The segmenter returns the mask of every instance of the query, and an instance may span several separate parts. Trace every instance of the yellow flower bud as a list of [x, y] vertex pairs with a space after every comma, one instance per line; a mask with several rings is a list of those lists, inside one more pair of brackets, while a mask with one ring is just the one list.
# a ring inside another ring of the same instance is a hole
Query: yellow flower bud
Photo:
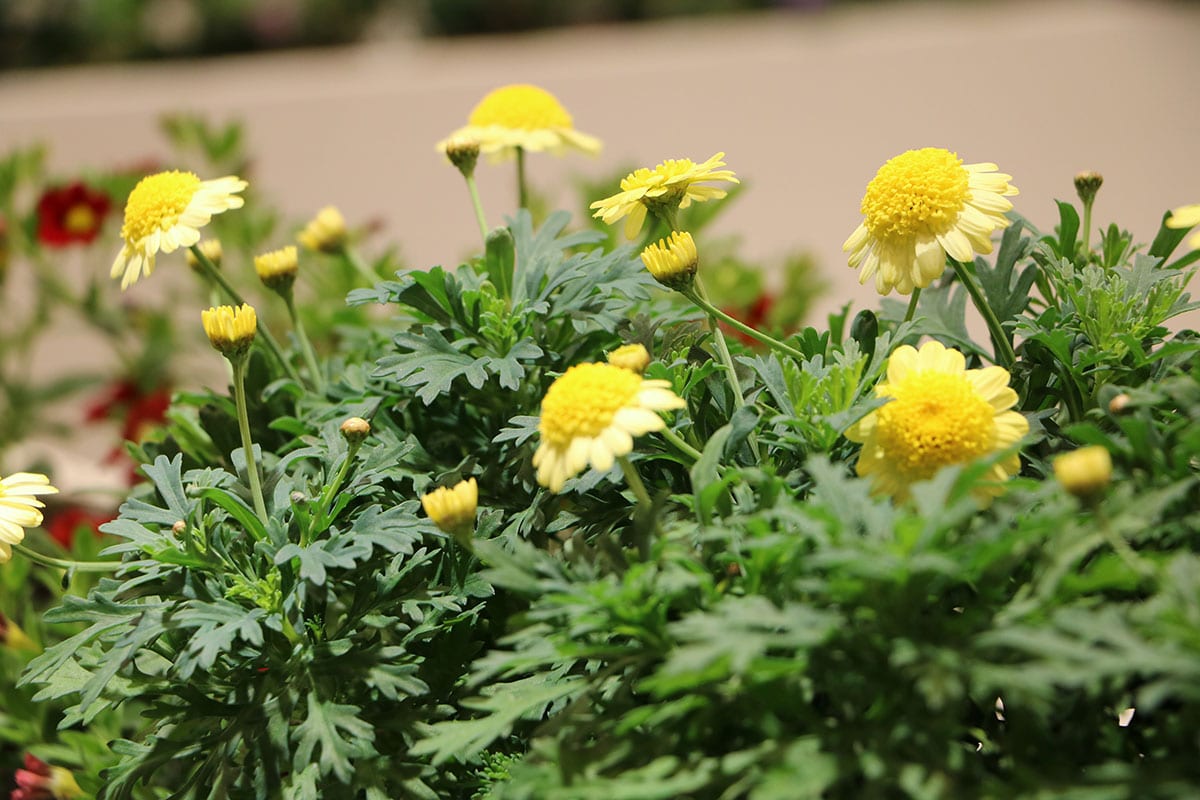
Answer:
[[[212, 238], [200, 241], [197, 246], [203, 255], [211, 262], [214, 267], [220, 268], [223, 255], [223, 249], [219, 239]], [[201, 271], [201, 266], [199, 260], [193, 251], [190, 248], [186, 250], [186, 262], [194, 271]]]
[[459, 483], [452, 488], [441, 487], [423, 496], [421, 502], [426, 514], [442, 531], [451, 535], [468, 547], [474, 529], [478, 498], [477, 482], [473, 477]]
[[223, 305], [202, 311], [202, 324], [212, 346], [231, 360], [243, 356], [249, 349], [256, 335], [257, 321], [255, 309], [246, 303], [237, 308]]
[[338, 252], [345, 244], [347, 237], [346, 224], [344, 218], [338, 209], [332, 206], [327, 206], [319, 211], [316, 217], [310, 221], [298, 237], [300, 244], [312, 251], [330, 254]]
[[673, 231], [669, 237], [646, 247], [641, 254], [642, 260], [648, 270], [658, 282], [670, 288], [681, 291], [691, 288], [698, 266], [698, 252], [694, 241], [690, 233], [682, 231]]
[[607, 354], [607, 362], [613, 365], [640, 374], [644, 373], [651, 360], [650, 355], [646, 347], [640, 344], [635, 343], [624, 345]]
[[254, 264], [256, 272], [262, 283], [269, 288], [280, 293], [286, 293], [294, 283], [298, 269], [298, 255], [296, 246], [286, 246], [286, 247], [259, 255], [254, 258]]
[[1112, 474], [1112, 464], [1109, 452], [1104, 446], [1095, 445], [1081, 448], [1071, 452], [1057, 456], [1053, 462], [1053, 469], [1057, 480], [1067, 491], [1079, 497], [1085, 498], [1098, 494], [1110, 483]]

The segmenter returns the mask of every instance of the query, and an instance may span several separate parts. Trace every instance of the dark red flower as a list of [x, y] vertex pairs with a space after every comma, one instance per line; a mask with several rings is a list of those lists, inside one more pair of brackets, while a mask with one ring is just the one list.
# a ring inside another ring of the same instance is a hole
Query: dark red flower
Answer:
[[51, 766], [27, 752], [24, 761], [24, 768], [16, 770], [14, 778], [17, 787], [10, 795], [10, 800], [70, 800], [84, 796], [83, 792], [70, 771], [61, 767]]
[[111, 200], [104, 192], [95, 190], [80, 182], [76, 182], [66, 186], [48, 188], [38, 201], [38, 239], [44, 244], [51, 247], [64, 247], [76, 243], [91, 243], [98, 235], [104, 219], [111, 209]]
[[88, 529], [96, 536], [102, 535], [99, 526], [115, 518], [113, 514], [106, 515], [78, 506], [70, 506], [52, 512], [47, 517], [44, 526], [50, 536], [67, 550], [72, 549], [75, 535], [82, 529]]

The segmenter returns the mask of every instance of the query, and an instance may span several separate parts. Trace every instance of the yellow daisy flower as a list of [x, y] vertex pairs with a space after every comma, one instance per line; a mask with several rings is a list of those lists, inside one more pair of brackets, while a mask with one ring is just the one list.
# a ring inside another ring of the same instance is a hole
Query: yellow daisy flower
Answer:
[[261, 254], [254, 257], [254, 266], [257, 274], [263, 284], [272, 289], [288, 290], [294, 282], [298, 271], [298, 251], [296, 246], [290, 245], [279, 249]]
[[[910, 484], [931, 478], [944, 466], [966, 464], [1011, 447], [1029, 431], [1028, 421], [1013, 409], [1019, 398], [1009, 386], [1009, 371], [997, 366], [966, 370], [964, 355], [937, 342], [927, 342], [918, 350], [906, 345], [900, 347], [889, 357], [887, 379], [875, 388], [876, 396], [891, 400], [849, 428], [846, 437], [863, 445], [857, 464], [858, 475], [873, 479], [873, 492], [903, 500], [908, 497]], [[988, 475], [994, 484], [977, 488], [976, 495], [984, 501], [1002, 491], [998, 484], [1009, 479], [1020, 470], [1019, 457], [1014, 453], [995, 464]]]
[[204, 182], [191, 172], [169, 171], [145, 177], [135, 186], [127, 201], [121, 234], [124, 244], [112, 267], [111, 278], [120, 278], [123, 291], [143, 275], [149, 276], [153, 270], [157, 252], [170, 253], [181, 247], [188, 248], [200, 241], [199, 229], [208, 224], [213, 216], [227, 210], [239, 208], [245, 203], [237, 194], [246, 188], [247, 182], [232, 175]]
[[538, 482], [557, 494], [567, 480], [582, 471], [589, 465], [602, 472], [610, 469], [617, 457], [626, 455], [633, 450], [633, 437], [665, 428], [665, 423], [657, 411], [684, 408], [687, 404], [672, 391], [667, 380], [647, 380], [635, 372], [608, 363], [586, 363], [571, 367], [550, 386], [542, 402], [540, 426], [541, 442], [533, 458]]
[[613, 351], [606, 354], [606, 359], [609, 364], [640, 374], [644, 373], [651, 360], [650, 354], [646, 347], [640, 343], [624, 344]]
[[49, 484], [49, 480], [45, 475], [30, 473], [16, 473], [0, 481], [0, 564], [11, 560], [12, 546], [23, 542], [25, 528], [37, 527], [42, 523], [43, 515], [40, 509], [45, 506], [36, 496], [57, 493], [57, 489]]
[[998, 166], [990, 163], [964, 164], [956, 154], [937, 147], [909, 151], [888, 161], [869, 184], [860, 207], [865, 219], [844, 243], [850, 268], [861, 267], [860, 284], [874, 278], [877, 291], [886, 295], [893, 289], [906, 296], [915, 288], [924, 288], [943, 273], [947, 254], [961, 262], [971, 262], [975, 253], [986, 254], [992, 252], [991, 234], [997, 229], [1007, 227], [1011, 222], [1003, 215], [1013, 207], [1006, 197], [1019, 194], [1017, 188], [1008, 183], [1012, 176], [996, 172]]
[[333, 206], [325, 206], [316, 215], [296, 237], [302, 246], [311, 251], [329, 254], [337, 253], [346, 243], [348, 235], [345, 219], [339, 210]]
[[[1170, 216], [1165, 223], [1166, 227], [1179, 229], [1192, 227], [1200, 225], [1200, 204], [1182, 206], [1172, 210]], [[1200, 232], [1188, 238], [1188, 246], [1200, 249]]]
[[669, 159], [651, 169], [641, 168], [626, 176], [620, 183], [621, 192], [589, 205], [597, 211], [592, 215], [610, 225], [627, 216], [624, 232], [627, 239], [634, 239], [640, 231], [649, 209], [686, 209], [691, 203], [723, 198], [728, 194], [725, 190], [710, 186], [697, 185], [707, 181], [723, 181], [739, 183], [733, 171], [719, 168], [725, 166], [724, 153], [720, 152], [699, 165], [688, 159]]
[[478, 499], [478, 490], [476, 480], [472, 477], [457, 484], [452, 488], [440, 487], [421, 497], [422, 508], [439, 529], [453, 536], [461, 536], [471, 531], [475, 523]]
[[594, 155], [601, 150], [600, 140], [575, 130], [572, 117], [553, 94], [539, 87], [526, 84], [514, 84], [501, 87], [487, 94], [471, 112], [467, 125], [454, 131], [447, 139], [438, 143], [437, 149], [444, 154], [453, 141], [473, 140], [478, 143], [481, 152], [499, 160], [513, 157], [518, 147], [526, 151], [559, 153], [570, 147]]

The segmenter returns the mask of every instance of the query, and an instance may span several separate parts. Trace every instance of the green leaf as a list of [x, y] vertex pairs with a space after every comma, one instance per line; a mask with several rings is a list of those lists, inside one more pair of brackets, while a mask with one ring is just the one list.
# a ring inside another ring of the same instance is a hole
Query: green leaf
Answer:
[[320, 749], [319, 767], [322, 775], [334, 774], [342, 783], [349, 784], [354, 774], [353, 760], [377, 755], [374, 745], [375, 728], [360, 717], [361, 709], [354, 705], [330, 703], [319, 700], [312, 692], [308, 696], [308, 712], [306, 718], [293, 730], [291, 738], [297, 744], [293, 759], [293, 769], [298, 772], [308, 768], [316, 750]]

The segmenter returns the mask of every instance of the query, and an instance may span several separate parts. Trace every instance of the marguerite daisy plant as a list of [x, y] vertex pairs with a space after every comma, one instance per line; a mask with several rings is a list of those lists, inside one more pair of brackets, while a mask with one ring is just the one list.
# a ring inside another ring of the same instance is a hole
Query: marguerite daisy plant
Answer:
[[145, 177], [135, 186], [127, 201], [121, 234], [123, 245], [112, 266], [111, 277], [121, 279], [121, 289], [126, 289], [141, 277], [151, 275], [159, 252], [168, 253], [195, 245], [200, 239], [199, 229], [208, 224], [214, 215], [241, 207], [244, 201], [238, 194], [246, 188], [247, 182], [232, 175], [212, 180], [202, 180], [192, 172], [168, 171]]
[[[942, 467], [967, 464], [1010, 449], [1030, 430], [1026, 418], [1013, 409], [1019, 397], [1009, 385], [1009, 371], [997, 366], [968, 370], [962, 353], [931, 340], [918, 350], [904, 344], [889, 357], [886, 380], [875, 387], [876, 396], [889, 401], [850, 427], [845, 434], [849, 440], [864, 444], [857, 463], [857, 473], [872, 480], [872, 492], [906, 500], [911, 484], [932, 478]], [[1002, 491], [1001, 484], [1020, 471], [1020, 457], [1013, 453], [996, 462], [987, 476], [991, 480], [973, 492], [983, 502]]]

